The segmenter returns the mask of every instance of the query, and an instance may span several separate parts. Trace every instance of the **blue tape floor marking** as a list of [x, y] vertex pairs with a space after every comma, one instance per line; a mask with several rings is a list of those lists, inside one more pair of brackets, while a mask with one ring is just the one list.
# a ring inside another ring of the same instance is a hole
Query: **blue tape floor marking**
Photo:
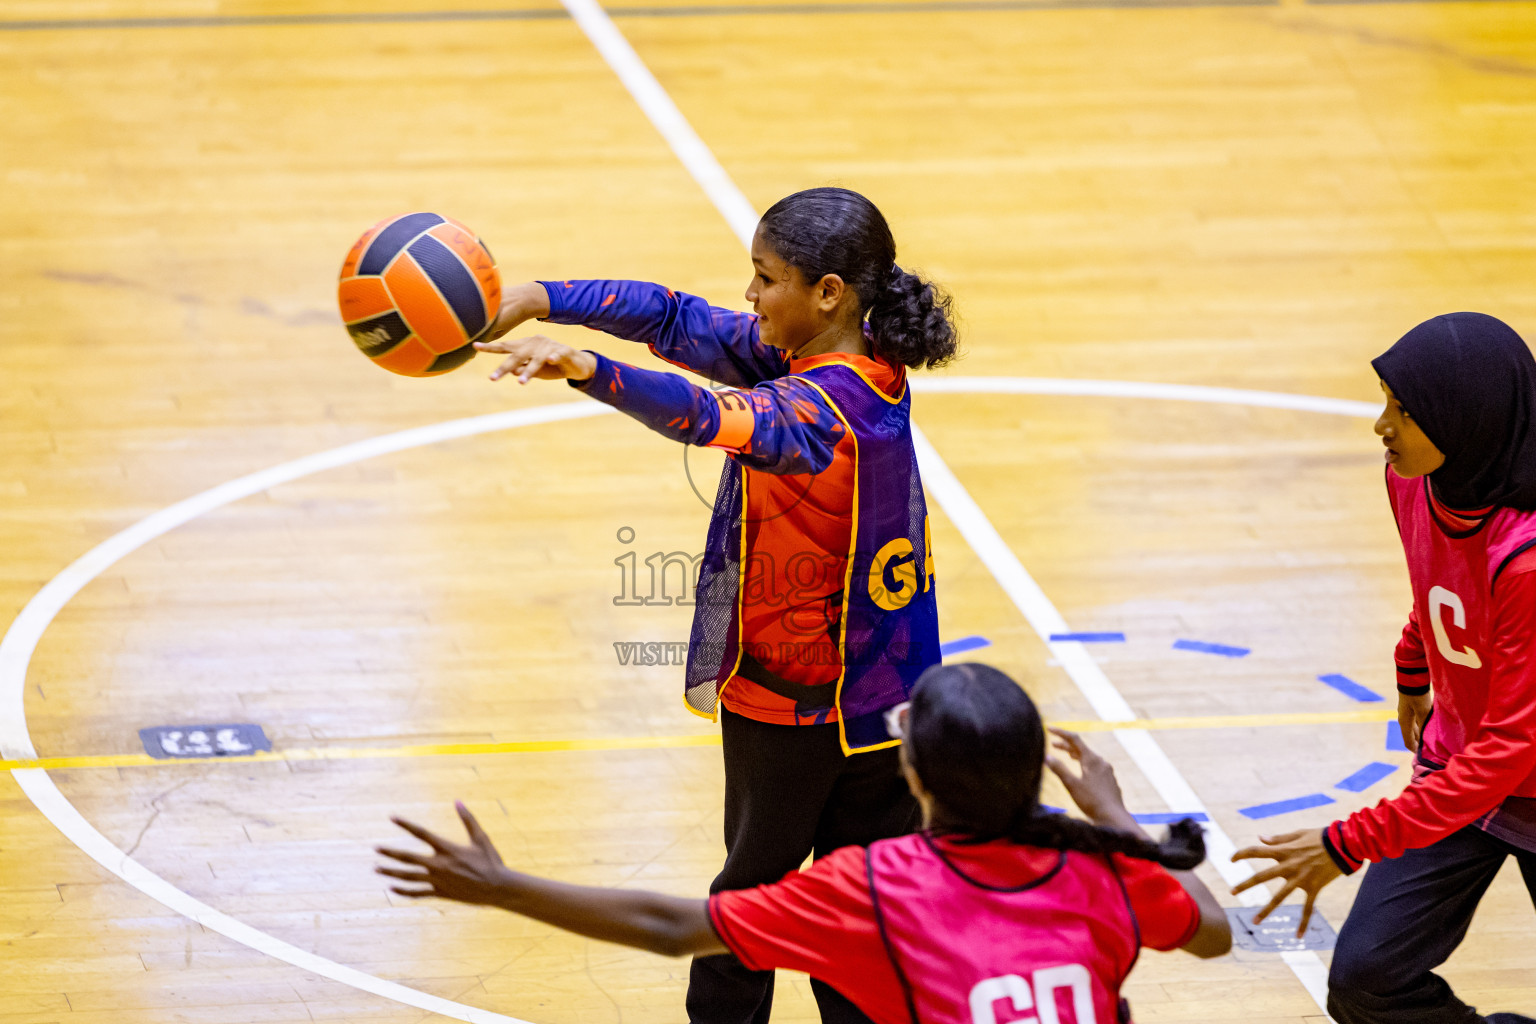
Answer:
[[[1291, 799], [1241, 808], [1238, 812], [1249, 819], [1259, 819], [1334, 803], [1335, 799], [1325, 794], [1317, 793]], [[1395, 772], [1398, 766], [1379, 762], [1373, 762], [1336, 784], [1335, 788], [1352, 792], [1361, 792]], [[1316, 677], [1323, 683], [1360, 702], [1383, 702], [1382, 696], [1341, 674], [1333, 673]], [[1182, 639], [1173, 642], [1174, 649], [1238, 658], [1250, 654], [1249, 648]], [[1051, 642], [1124, 643], [1124, 632], [1072, 632], [1049, 634]], [[1211, 820], [1203, 813], [1151, 812], [1132, 815], [1137, 822], [1143, 824], [1170, 824], [1188, 817], [1200, 822]], [[972, 635], [941, 644], [941, 655], [946, 656], [990, 646], [990, 641], [983, 637]], [[1387, 722], [1387, 751], [1406, 751], [1396, 722]], [[1053, 813], [1064, 813], [1062, 808], [1042, 804], [1042, 810]]]
[[1364, 702], [1380, 702], [1385, 699], [1375, 692], [1341, 674], [1335, 673], [1317, 676], [1320, 681], [1357, 701]]
[[1250, 653], [1250, 649], [1246, 648], [1184, 639], [1177, 639], [1172, 645], [1174, 649], [1205, 653], [1232, 658], [1244, 657]]
[[1048, 639], [1052, 642], [1115, 643], [1122, 643], [1126, 640], [1124, 632], [1071, 632], [1067, 633], [1051, 633]]
[[1239, 813], [1250, 819], [1260, 819], [1287, 813], [1298, 810], [1321, 806], [1334, 803], [1335, 799], [1325, 794], [1317, 793], [1286, 800], [1238, 809]]
[[1372, 762], [1346, 778], [1335, 784], [1335, 788], [1352, 792], [1361, 792], [1395, 772], [1398, 766], [1380, 762]]
[[983, 636], [973, 635], [942, 643], [940, 649], [941, 657], [991, 646], [991, 642]]
[[1207, 814], [1203, 812], [1150, 812], [1133, 814], [1133, 818], [1140, 824], [1171, 824], [1187, 818], [1192, 819], [1197, 822], [1206, 822], [1210, 820]]
[[[1192, 819], [1197, 822], [1207, 822], [1211, 820], [1205, 812], [1149, 812], [1145, 813], [1133, 814], [1133, 818], [1140, 824], [1171, 824], [1187, 818]], [[1048, 813], [1066, 813], [1065, 809], [1051, 805], [1042, 804], [1040, 809]]]

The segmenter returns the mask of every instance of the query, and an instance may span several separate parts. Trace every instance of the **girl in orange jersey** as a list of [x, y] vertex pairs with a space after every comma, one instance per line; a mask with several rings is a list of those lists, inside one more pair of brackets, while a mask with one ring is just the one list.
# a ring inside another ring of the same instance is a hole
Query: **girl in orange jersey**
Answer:
[[[790, 195], [765, 212], [752, 243], [751, 314], [715, 308], [698, 298], [640, 281], [536, 282], [507, 289], [496, 336], [531, 318], [591, 327], [648, 345], [655, 355], [730, 388], [714, 391], [670, 373], [645, 370], [541, 337], [483, 342], [481, 350], [506, 355], [492, 377], [560, 379], [676, 441], [728, 451], [701, 566], [684, 689], [688, 708], [721, 721], [726, 775], [726, 863], [711, 892], [775, 882], [811, 855], [909, 832], [920, 820], [882, 716], [907, 698], [919, 674], [940, 660], [928, 520], [911, 434], [907, 369], [940, 365], [953, 357], [957, 341], [946, 295], [895, 264], [895, 243], [883, 216], [866, 198], [846, 189], [822, 188]], [[686, 1006], [693, 1024], [765, 1024], [771, 1008], [773, 973], [749, 969], [727, 952], [694, 960]], [[824, 1022], [862, 1024], [867, 1017], [819, 980], [813, 984]]]

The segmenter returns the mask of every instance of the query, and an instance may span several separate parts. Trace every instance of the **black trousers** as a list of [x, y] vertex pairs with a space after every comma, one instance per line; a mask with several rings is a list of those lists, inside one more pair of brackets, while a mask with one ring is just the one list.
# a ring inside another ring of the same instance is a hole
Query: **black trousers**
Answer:
[[1527, 888], [1536, 904], [1536, 853], [1521, 851], [1469, 826], [1430, 846], [1405, 853], [1402, 857], [1371, 864], [1338, 938], [1329, 975], [1328, 1011], [1339, 1024], [1481, 1024], [1485, 1018], [1455, 996], [1447, 982], [1432, 971], [1447, 959], [1464, 938], [1477, 905], [1508, 856], [1516, 856]]
[[[711, 893], [773, 883], [801, 865], [808, 853], [820, 857], [847, 845], [861, 845], [913, 831], [920, 824], [920, 811], [899, 771], [899, 754], [895, 748], [847, 756], [840, 749], [837, 724], [790, 726], [758, 722], [720, 709], [725, 769], [725, 866], [710, 886]], [[766, 1024], [770, 1017], [775, 973], [749, 970], [730, 954], [693, 959], [686, 1004], [690, 1024]], [[869, 1019], [836, 990], [814, 978], [811, 983], [824, 1024], [868, 1024]]]

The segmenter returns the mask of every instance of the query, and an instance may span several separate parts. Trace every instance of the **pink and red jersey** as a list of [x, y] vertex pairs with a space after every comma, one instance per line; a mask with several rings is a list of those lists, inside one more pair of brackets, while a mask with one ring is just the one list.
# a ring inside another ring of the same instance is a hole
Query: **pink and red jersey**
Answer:
[[1414, 778], [1401, 795], [1328, 826], [1324, 837], [1336, 860], [1347, 870], [1428, 845], [1471, 823], [1521, 848], [1536, 850], [1536, 513], [1500, 508], [1466, 512], [1448, 510], [1435, 499], [1427, 477], [1404, 480], [1388, 469], [1388, 490], [1407, 560], [1414, 606], [1396, 653], [1399, 689], [1412, 694], [1433, 687], [1434, 711], [1426, 726]]
[[919, 834], [839, 850], [774, 885], [714, 895], [709, 902], [711, 920], [723, 943], [751, 969], [798, 969], [833, 985], [879, 1024], [1002, 1024], [1013, 1021], [1054, 1021], [1060, 1024], [1117, 1024], [1122, 1020], [1119, 991], [1142, 946], [1169, 951], [1188, 943], [1199, 926], [1199, 911], [1193, 899], [1164, 868], [1144, 860], [1033, 848], [1002, 840], [976, 844]]

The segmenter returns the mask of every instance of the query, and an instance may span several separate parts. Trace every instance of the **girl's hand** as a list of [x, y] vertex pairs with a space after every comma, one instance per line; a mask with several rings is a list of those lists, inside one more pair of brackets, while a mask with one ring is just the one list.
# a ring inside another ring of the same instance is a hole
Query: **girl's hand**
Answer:
[[501, 306], [494, 325], [489, 335], [489, 340], [500, 338], [521, 324], [531, 319], [548, 317], [550, 313], [548, 294], [543, 286], [535, 281], [503, 289]]
[[493, 844], [463, 803], [458, 802], [456, 808], [469, 836], [470, 845], [460, 846], [439, 837], [428, 830], [400, 818], [390, 819], [397, 825], [431, 847], [432, 853], [427, 855], [384, 847], [375, 848], [377, 853], [398, 862], [400, 866], [380, 866], [375, 869], [377, 873], [426, 888], [392, 887], [391, 891], [414, 899], [433, 896], [470, 904], [494, 905], [503, 890], [508, 872]]
[[1327, 884], [1342, 874], [1323, 844], [1321, 830], [1303, 830], [1276, 836], [1260, 836], [1261, 845], [1245, 848], [1233, 854], [1232, 861], [1254, 858], [1274, 859], [1276, 864], [1233, 887], [1231, 891], [1235, 895], [1249, 888], [1277, 878], [1285, 880], [1279, 892], [1252, 920], [1258, 924], [1279, 906], [1287, 895], [1299, 887], [1307, 895], [1301, 919], [1296, 935], [1302, 937], [1310, 920], [1317, 894]]
[[1398, 693], [1398, 720], [1404, 744], [1412, 752], [1417, 752], [1422, 742], [1424, 726], [1428, 718], [1433, 705], [1433, 694], [1413, 695]]
[[509, 374], [517, 375], [520, 383], [525, 384], [532, 378], [586, 380], [592, 377], [597, 367], [596, 356], [589, 352], [574, 349], [541, 335], [516, 339], [474, 343], [478, 351], [507, 354], [507, 358], [489, 375], [493, 382]]
[[1061, 781], [1076, 804], [1090, 819], [1099, 824], [1123, 828], [1129, 820], [1131, 829], [1137, 829], [1125, 807], [1112, 765], [1087, 746], [1078, 734], [1051, 726], [1048, 731], [1056, 737], [1052, 744], [1054, 749], [1066, 752], [1081, 768], [1080, 775], [1055, 756], [1046, 755], [1046, 765]]

